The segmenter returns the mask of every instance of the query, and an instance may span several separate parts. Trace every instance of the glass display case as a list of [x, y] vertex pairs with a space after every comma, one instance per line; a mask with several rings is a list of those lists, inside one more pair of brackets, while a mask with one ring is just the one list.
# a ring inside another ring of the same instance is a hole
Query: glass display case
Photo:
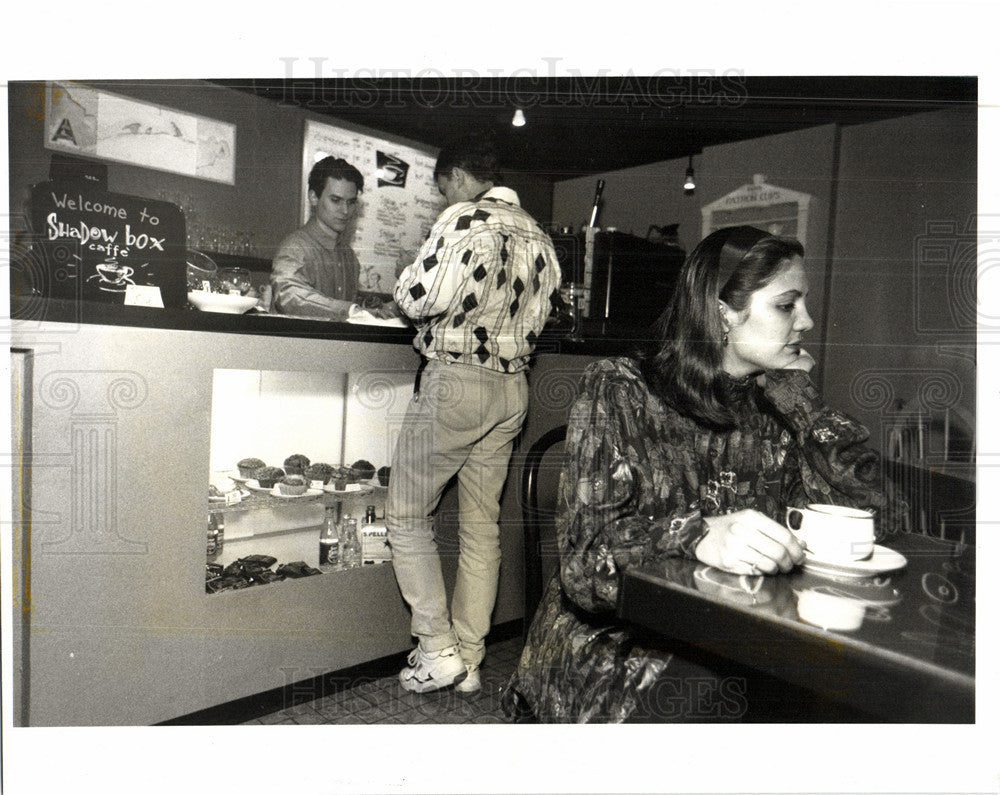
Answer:
[[328, 512], [337, 523], [352, 516], [364, 541], [364, 565], [386, 562], [384, 512], [392, 447], [412, 392], [412, 372], [372, 371], [363, 374], [215, 369], [213, 376], [206, 549], [206, 592], [215, 593], [341, 570], [339, 566], [321, 566], [318, 538]]

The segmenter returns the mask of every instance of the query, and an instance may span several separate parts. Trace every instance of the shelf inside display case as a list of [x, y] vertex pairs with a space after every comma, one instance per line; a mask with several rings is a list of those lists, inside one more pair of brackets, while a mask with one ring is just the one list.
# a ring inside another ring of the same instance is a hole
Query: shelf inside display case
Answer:
[[377, 484], [365, 483], [357, 484], [360, 488], [341, 491], [311, 488], [305, 494], [285, 497], [273, 495], [269, 492], [255, 491], [242, 488], [238, 490], [242, 496], [238, 502], [227, 502], [210, 498], [208, 505], [208, 512], [218, 514], [232, 514], [265, 509], [276, 509], [280, 510], [310, 503], [318, 503], [326, 507], [337, 507], [345, 501], [370, 496], [378, 501], [384, 501], [387, 488]]
[[[207, 508], [206, 591], [215, 593], [340, 570], [320, 567], [319, 532], [330, 514], [338, 524], [347, 516], [355, 517], [361, 533], [363, 560], [384, 562], [389, 559], [384, 517], [387, 489], [378, 479], [380, 473], [384, 481], [399, 425], [412, 396], [413, 372], [408, 368], [381, 368], [357, 372], [349, 370], [267, 370], [214, 368], [212, 380]], [[302, 495], [281, 495], [288, 477], [301, 473], [310, 486]], [[275, 479], [277, 487], [262, 487], [257, 478]], [[362, 520], [371, 508], [375, 520], [367, 525]]]
[[[370, 484], [361, 484], [363, 488], [340, 492], [328, 492], [298, 499], [285, 499], [265, 494], [254, 494], [240, 504], [211, 509], [209, 515], [206, 566], [206, 592], [212, 594], [305, 577], [348, 570], [337, 567], [320, 565], [318, 538], [327, 510], [333, 508], [338, 522], [346, 514], [355, 517], [361, 526], [366, 568], [390, 558], [365, 547], [385, 540], [384, 507], [386, 488]], [[376, 523], [363, 525], [362, 519], [369, 505], [375, 507]], [[366, 538], [365, 528], [371, 528], [371, 538]]]

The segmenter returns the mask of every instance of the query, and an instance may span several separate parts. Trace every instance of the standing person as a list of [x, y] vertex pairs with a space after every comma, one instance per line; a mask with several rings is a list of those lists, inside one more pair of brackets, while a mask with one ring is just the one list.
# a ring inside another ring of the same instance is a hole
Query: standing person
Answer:
[[[415, 322], [418, 332], [413, 344], [425, 359], [395, 450], [386, 508], [386, 520], [397, 582], [412, 612], [411, 633], [419, 640], [399, 678], [405, 689], [424, 693], [457, 683], [463, 693], [480, 689], [479, 669], [497, 590], [500, 563], [499, 502], [514, 441], [526, 417], [528, 402], [526, 371], [538, 337], [551, 310], [561, 279], [559, 264], [549, 237], [521, 207], [516, 192], [499, 185], [497, 156], [488, 142], [469, 137], [440, 152], [433, 175], [449, 206], [440, 214], [414, 263], [401, 272], [393, 294], [401, 310]], [[433, 514], [446, 484], [457, 472], [459, 507], [459, 560], [450, 614], [433, 529]]]
[[[318, 161], [311, 170], [308, 179], [308, 199], [311, 210], [310, 220], [302, 227], [291, 233], [282, 241], [273, 260], [270, 280], [273, 292], [272, 310], [279, 313], [306, 316], [341, 322], [347, 319], [358, 293], [360, 266], [357, 256], [348, 243], [347, 232], [357, 213], [359, 197], [364, 188], [364, 179], [359, 170], [343, 159], [329, 156]], [[379, 317], [390, 317], [397, 314], [391, 302], [386, 306], [371, 310]]]
[[[689, 721], [708, 714], [740, 720], [722, 679], [685, 651], [643, 635], [614, 617], [621, 571], [629, 566], [677, 557], [690, 558], [734, 574], [756, 576], [788, 571], [803, 560], [803, 547], [784, 525], [785, 509], [816, 501], [874, 510], [880, 538], [899, 527], [898, 506], [883, 493], [878, 454], [865, 445], [869, 432], [846, 415], [826, 407], [808, 375], [815, 361], [802, 347], [802, 338], [814, 325], [806, 307], [808, 285], [801, 244], [749, 227], [732, 227], [712, 233], [687, 257], [670, 304], [659, 320], [651, 347], [643, 356], [600, 361], [588, 367], [570, 413], [556, 527], [560, 556], [559, 576], [551, 579], [531, 625], [521, 659], [503, 698], [508, 713], [548, 722], [615, 722], [664, 718], [637, 711], [678, 682], [700, 682], [699, 701], [679, 717]], [[745, 695], [750, 710], [764, 701], [752, 680]], [[684, 711], [674, 702], [674, 720]]]

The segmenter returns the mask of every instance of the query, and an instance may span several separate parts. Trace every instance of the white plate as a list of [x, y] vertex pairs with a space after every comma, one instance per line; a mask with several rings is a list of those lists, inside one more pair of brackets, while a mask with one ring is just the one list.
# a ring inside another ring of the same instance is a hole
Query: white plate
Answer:
[[322, 494], [323, 490], [310, 488], [302, 494], [288, 495], [281, 493], [277, 485], [266, 492], [272, 496], [284, 499], [295, 499], [307, 497], [314, 497]]
[[810, 571], [843, 577], [868, 577], [902, 568], [908, 562], [904, 556], [892, 550], [876, 544], [870, 557], [864, 560], [847, 562], [836, 562], [823, 560], [816, 557], [807, 552], [803, 568]]
[[363, 483], [347, 483], [345, 490], [337, 490], [332, 480], [323, 487], [323, 491], [336, 494], [359, 493], [370, 491], [373, 487], [369, 484]]
[[261, 487], [256, 479], [247, 479], [243, 484], [246, 488], [252, 491], [262, 493], [271, 493], [274, 487]]
[[204, 311], [233, 314], [242, 314], [257, 305], [258, 299], [253, 297], [201, 291], [190, 291], [187, 295], [190, 303], [200, 310]]

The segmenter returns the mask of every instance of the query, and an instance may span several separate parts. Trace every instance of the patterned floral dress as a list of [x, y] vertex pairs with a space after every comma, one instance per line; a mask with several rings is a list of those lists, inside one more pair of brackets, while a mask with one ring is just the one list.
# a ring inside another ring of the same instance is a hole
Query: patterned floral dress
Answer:
[[620, 572], [628, 566], [688, 556], [707, 530], [702, 518], [752, 508], [783, 524], [786, 507], [821, 502], [868, 508], [876, 513], [877, 536], [884, 537], [898, 524], [896, 503], [884, 497], [879, 456], [865, 445], [869, 431], [844, 415], [824, 406], [805, 371], [793, 370], [768, 373], [762, 388], [753, 377], [730, 382], [729, 404], [738, 419], [735, 429], [713, 431], [682, 415], [651, 393], [633, 359], [600, 360], [587, 369], [569, 419], [557, 531], [561, 563], [559, 577], [551, 580], [532, 623], [520, 662], [504, 694], [504, 705], [510, 715], [527, 706], [541, 722], [622, 722], [632, 715], [641, 692], [682, 664], [669, 650], [650, 646], [614, 618]]

